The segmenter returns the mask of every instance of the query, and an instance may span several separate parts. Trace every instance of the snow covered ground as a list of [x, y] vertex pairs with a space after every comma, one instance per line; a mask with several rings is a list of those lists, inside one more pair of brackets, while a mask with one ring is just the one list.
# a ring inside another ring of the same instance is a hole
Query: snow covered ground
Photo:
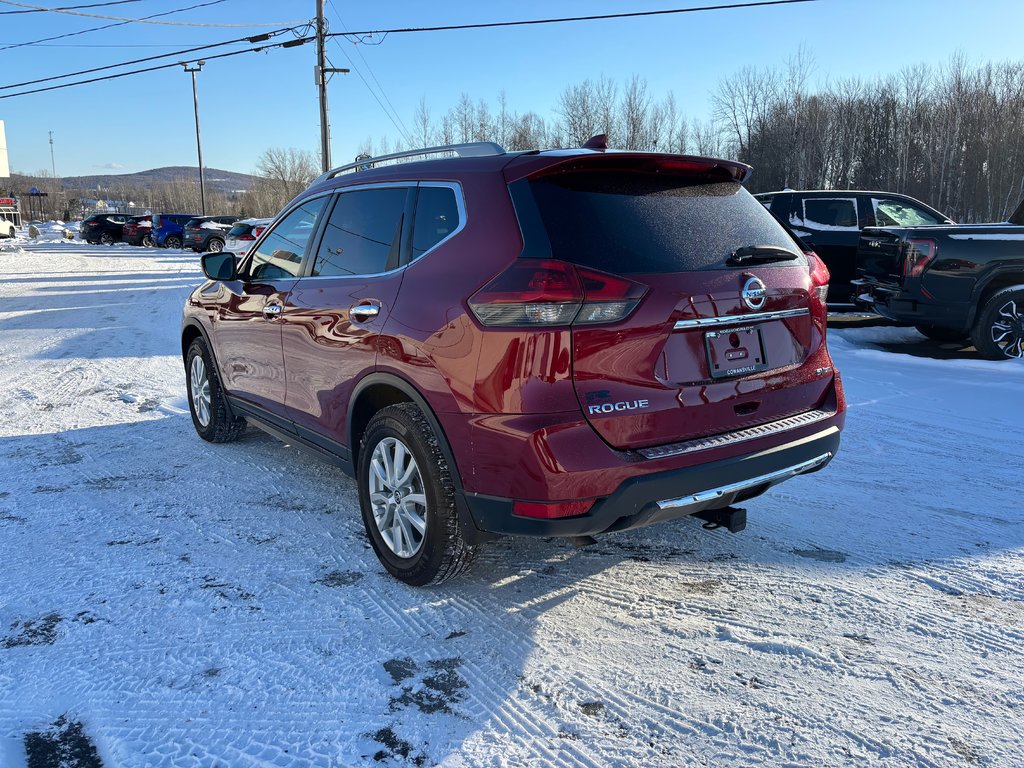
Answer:
[[356, 766], [365, 764], [472, 766], [1024, 765], [1024, 503], [1021, 499], [1024, 365], [981, 362], [966, 353], [945, 361], [897, 353], [920, 338], [912, 329], [864, 328], [833, 332], [831, 342], [851, 403], [842, 452], [825, 472], [793, 480], [748, 504], [749, 528], [743, 534], [708, 533], [690, 519], [609, 537], [583, 550], [558, 541], [509, 540], [490, 546], [470, 576], [437, 589], [409, 589], [385, 575], [364, 539], [351, 480], [254, 429], [239, 443], [215, 447], [196, 438], [187, 414], [178, 339], [180, 304], [199, 279], [196, 256], [172, 251], [62, 243], [48, 231], [41, 242], [0, 242], [0, 716], [0, 767], [22, 768], [27, 753], [63, 755], [70, 766]]

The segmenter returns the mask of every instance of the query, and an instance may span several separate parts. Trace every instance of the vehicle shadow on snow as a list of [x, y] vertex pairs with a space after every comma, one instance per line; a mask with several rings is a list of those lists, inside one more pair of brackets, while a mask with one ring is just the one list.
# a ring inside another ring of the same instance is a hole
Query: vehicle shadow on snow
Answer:
[[[840, 578], [844, 569], [915, 565], [1024, 547], [1021, 513], [983, 498], [968, 509], [864, 480], [868, 460], [837, 460], [822, 473], [796, 479], [747, 504], [750, 529], [740, 535], [706, 531], [690, 519], [605, 537], [583, 550], [559, 540], [503, 540], [484, 546], [475, 569], [456, 582], [419, 590], [395, 582], [379, 565], [363, 533], [354, 483], [340, 472], [251, 428], [236, 445], [209, 445], [197, 439], [186, 416], [52, 433], [0, 438], [0, 462], [5, 468], [0, 505], [0, 558], [9, 570], [6, 601], [0, 600], [0, 627], [17, 627], [0, 638], [0, 647], [70, 649], [78, 673], [49, 681], [54, 697], [88, 715], [98, 686], [109, 686], [106, 709], [92, 718], [100, 739], [118, 737], [117, 724], [139, 716], [168, 719], [165, 738], [185, 743], [214, 759], [264, 757], [283, 739], [292, 712], [300, 712], [309, 741], [297, 745], [298, 753], [316, 756], [326, 738], [332, 754], [355, 763], [372, 758], [430, 765], [456, 751], [487, 723], [499, 723], [523, 740], [516, 753], [537, 757], [587, 748], [563, 712], [599, 713], [616, 706], [591, 685], [555, 691], [527, 671], [538, 628], [580, 600], [594, 598], [632, 610], [650, 576], [686, 577], [658, 599], [687, 604], [695, 594], [713, 595], [722, 582], [700, 577], [706, 571], [786, 564]], [[246, 732], [252, 753], [218, 753], [216, 733]], [[106, 667], [119, 668], [124, 679], [98, 681]], [[187, 733], [173, 730], [179, 711], [190, 719]], [[247, 704], [236, 710], [222, 705], [225, 694]], [[6, 699], [33, 698], [28, 690], [14, 689]], [[131, 746], [141, 754], [156, 753], [152, 743]], [[572, 646], [574, 627], [563, 627], [562, 640]], [[250, 722], [249, 705], [261, 711], [260, 725]], [[41, 727], [65, 714], [55, 710]]]

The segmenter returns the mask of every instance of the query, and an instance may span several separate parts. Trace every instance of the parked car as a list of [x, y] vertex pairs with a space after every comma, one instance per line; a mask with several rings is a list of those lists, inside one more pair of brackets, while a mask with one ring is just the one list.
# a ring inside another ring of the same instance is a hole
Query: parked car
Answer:
[[970, 340], [982, 358], [997, 360], [1024, 357], [1024, 200], [1007, 222], [994, 224], [869, 228], [861, 235], [858, 257], [857, 302], [890, 319], [915, 325], [921, 333], [936, 340]]
[[152, 234], [152, 215], [143, 215], [130, 217], [125, 223], [123, 227], [122, 238], [128, 245], [153, 247]]
[[111, 245], [122, 240], [123, 228], [128, 218], [125, 214], [95, 214], [84, 219], [79, 228], [80, 238], [91, 244], [98, 244]]
[[207, 281], [185, 301], [181, 342], [193, 425], [201, 438], [215, 443], [237, 439], [249, 422], [332, 461], [356, 476], [362, 515], [371, 545], [388, 572], [412, 585], [443, 581], [466, 568], [483, 540], [498, 535], [589, 537], [691, 515], [735, 531], [745, 526], [745, 510], [733, 507], [798, 474], [821, 470], [837, 453], [845, 412], [843, 389], [826, 345], [826, 272], [741, 185], [751, 169], [742, 163], [675, 155], [583, 150], [510, 153], [486, 142], [367, 160], [324, 174], [288, 206], [241, 260], [226, 252], [200, 257]]
[[190, 219], [195, 218], [195, 214], [154, 214], [152, 220], [152, 238], [155, 246], [169, 248], [181, 248], [183, 243], [183, 227]]
[[207, 216], [191, 218], [183, 227], [183, 247], [199, 252], [210, 251], [218, 252], [223, 250], [228, 232], [239, 218], [236, 216]]
[[856, 276], [856, 256], [861, 229], [871, 226], [909, 226], [953, 223], [947, 216], [913, 198], [896, 193], [842, 190], [786, 190], [781, 192], [763, 193], [754, 196], [781, 220], [788, 223], [794, 232], [824, 261], [830, 272], [830, 304], [843, 304], [852, 302], [854, 294], [851, 282]]
[[0, 238], [13, 238], [17, 233], [17, 229], [21, 224], [21, 216], [18, 198], [13, 197], [0, 197]]
[[232, 253], [240, 257], [245, 255], [253, 243], [274, 219], [245, 219], [237, 222], [227, 234], [224, 250]]

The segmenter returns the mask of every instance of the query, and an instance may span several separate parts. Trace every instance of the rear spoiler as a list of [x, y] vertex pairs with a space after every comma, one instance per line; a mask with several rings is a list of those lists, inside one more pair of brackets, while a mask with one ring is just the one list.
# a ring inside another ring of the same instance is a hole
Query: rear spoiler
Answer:
[[532, 154], [519, 156], [505, 167], [506, 182], [510, 183], [526, 178], [532, 180], [570, 173], [593, 172], [613, 172], [658, 175], [697, 176], [716, 181], [744, 182], [752, 173], [752, 167], [742, 162], [695, 156], [655, 153], [582, 150], [567, 155], [557, 154]]

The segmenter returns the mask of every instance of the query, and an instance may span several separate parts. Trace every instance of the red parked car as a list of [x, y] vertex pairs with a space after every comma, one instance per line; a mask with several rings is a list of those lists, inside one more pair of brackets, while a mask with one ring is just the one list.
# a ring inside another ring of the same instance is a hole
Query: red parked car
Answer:
[[123, 225], [122, 236], [123, 241], [129, 245], [138, 246], [153, 247], [152, 232], [152, 215], [131, 216]]
[[443, 581], [466, 568], [481, 542], [495, 535], [589, 537], [690, 515], [737, 530], [746, 522], [741, 504], [789, 477], [823, 468], [838, 451], [845, 410], [842, 387], [826, 346], [827, 271], [741, 186], [751, 168], [738, 162], [693, 157], [586, 149], [506, 153], [494, 144], [474, 144], [410, 152], [362, 162], [326, 173], [284, 210], [241, 261], [228, 252], [201, 257], [208, 281], [190, 296], [185, 305], [182, 344], [193, 423], [200, 436], [215, 443], [237, 438], [249, 422], [317, 453], [355, 475], [367, 534], [380, 560], [393, 575], [413, 585]]

